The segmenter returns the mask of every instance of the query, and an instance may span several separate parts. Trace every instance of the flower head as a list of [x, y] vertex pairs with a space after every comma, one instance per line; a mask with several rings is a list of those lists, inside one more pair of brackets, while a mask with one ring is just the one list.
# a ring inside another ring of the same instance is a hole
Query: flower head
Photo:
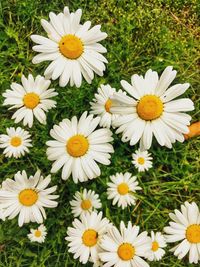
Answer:
[[35, 242], [42, 243], [44, 242], [47, 234], [46, 228], [43, 224], [41, 225], [36, 229], [30, 229], [30, 232], [32, 232], [27, 235], [31, 242]]
[[135, 153], [132, 154], [133, 160], [132, 162], [136, 168], [137, 168], [139, 172], [143, 172], [143, 171], [147, 170], [152, 167], [152, 160], [151, 153], [148, 153], [148, 151], [142, 151], [139, 149], [140, 150], [136, 150]]

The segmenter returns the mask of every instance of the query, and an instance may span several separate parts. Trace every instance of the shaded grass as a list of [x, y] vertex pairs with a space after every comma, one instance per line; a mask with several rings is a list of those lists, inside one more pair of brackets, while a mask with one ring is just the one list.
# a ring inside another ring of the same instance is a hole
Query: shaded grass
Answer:
[[[176, 82], [188, 82], [192, 85], [185, 95], [191, 97], [195, 104], [196, 109], [192, 114], [194, 122], [199, 116], [199, 63], [200, 53], [199, 40], [200, 34], [199, 21], [200, 7], [197, 0], [149, 0], [145, 1], [107, 0], [68, 1], [58, 0], [51, 1], [43, 0], [2, 0], [0, 8], [1, 12], [0, 27], [0, 92], [3, 93], [13, 80], [19, 82], [23, 72], [26, 76], [30, 71], [35, 75], [42, 74], [48, 63], [33, 65], [31, 61], [34, 54], [31, 48], [32, 46], [30, 35], [34, 33], [45, 35], [40, 25], [40, 18], [47, 18], [50, 11], [57, 13], [61, 11], [65, 5], [69, 6], [71, 11], [81, 7], [83, 11], [82, 21], [91, 20], [93, 25], [100, 23], [104, 31], [108, 32], [108, 38], [103, 43], [108, 49], [107, 57], [109, 62], [104, 77], [96, 77], [90, 86], [84, 81], [80, 89], [67, 87], [60, 89], [56, 80], [52, 84], [60, 94], [55, 98], [58, 102], [57, 108], [48, 112], [48, 123], [46, 127], [36, 122], [30, 131], [33, 139], [33, 147], [29, 155], [18, 160], [6, 159], [1, 153], [0, 158], [0, 166], [1, 182], [6, 178], [12, 178], [17, 171], [24, 169], [31, 175], [39, 167], [46, 176], [50, 172], [51, 164], [47, 159], [45, 142], [50, 139], [49, 132], [53, 125], [66, 117], [70, 118], [74, 115], [80, 116], [82, 112], [90, 108], [89, 104], [99, 84], [108, 83], [119, 90], [121, 78], [130, 81], [130, 76], [134, 73], [144, 74], [150, 67], [160, 73], [167, 65], [173, 65], [178, 71]], [[104, 213], [114, 224], [119, 225], [120, 220], [131, 221], [140, 225], [142, 230], [156, 230], [161, 231], [168, 222], [168, 213], [182, 204], [185, 200], [200, 202], [199, 155], [198, 157], [199, 139], [193, 139], [182, 144], [176, 143], [171, 150], [159, 147], [155, 142], [151, 149], [154, 159], [154, 168], [144, 174], [138, 174], [131, 163], [131, 154], [137, 148], [122, 143], [119, 136], [115, 136], [114, 144], [115, 153], [112, 157], [112, 165], [107, 167], [102, 166], [102, 175], [95, 180], [82, 184], [75, 185], [70, 178], [66, 183], [60, 179], [60, 172], [52, 176], [52, 184], [57, 184], [60, 197], [58, 209], [48, 210], [48, 217], [45, 223], [48, 229], [47, 240], [44, 245], [31, 244], [26, 236], [29, 231], [29, 226], [18, 228], [16, 219], [0, 223], [0, 267], [16, 267], [81, 266], [68, 252], [67, 245], [65, 240], [66, 230], [73, 220], [70, 209], [69, 203], [75, 191], [85, 187], [93, 189], [100, 194]], [[138, 175], [143, 192], [138, 193], [138, 202], [136, 206], [122, 211], [112, 206], [106, 197], [106, 184], [111, 174], [128, 171]], [[179, 261], [168, 251], [161, 263], [151, 263], [152, 267], [163, 266], [178, 267], [189, 266], [187, 259]], [[0, 133], [4, 133], [6, 128], [15, 125], [11, 119], [12, 112], [1, 106], [1, 113]], [[3, 99], [0, 95], [0, 102], [2, 105]]]

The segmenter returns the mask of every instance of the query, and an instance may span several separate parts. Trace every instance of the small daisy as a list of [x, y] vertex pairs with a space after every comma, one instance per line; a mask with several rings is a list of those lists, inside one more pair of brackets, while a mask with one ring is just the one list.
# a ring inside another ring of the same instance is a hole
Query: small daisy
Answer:
[[103, 235], [107, 232], [110, 227], [109, 222], [107, 218], [102, 218], [102, 212], [99, 213], [93, 212], [92, 213], [82, 214], [81, 220], [75, 219], [73, 222], [73, 227], [69, 227], [67, 231], [67, 236], [65, 239], [69, 242], [68, 247], [69, 245], [69, 252], [74, 253], [74, 259], [79, 258], [80, 263], [86, 264], [89, 260], [96, 264], [99, 260], [99, 255], [98, 255], [101, 250], [100, 245]]
[[129, 221], [127, 228], [122, 221], [120, 224], [120, 231], [115, 227], [109, 228], [108, 234], [104, 235], [103, 240], [102, 238], [101, 247], [105, 251], [99, 254], [100, 258], [103, 262], [107, 262], [102, 266], [127, 267], [149, 267], [149, 264], [141, 258], [146, 256], [151, 247], [151, 239], [147, 236], [147, 232], [143, 232], [139, 234], [139, 226], [133, 225]]
[[46, 228], [43, 224], [41, 225], [36, 229], [30, 229], [30, 232], [32, 232], [27, 235], [31, 242], [33, 242], [44, 243], [47, 233]]
[[45, 78], [39, 75], [34, 79], [30, 73], [27, 80], [23, 74], [21, 79], [22, 85], [15, 83], [11, 83], [11, 89], [7, 89], [5, 93], [2, 94], [5, 99], [3, 105], [11, 105], [10, 109], [19, 109], [13, 114], [12, 119], [15, 119], [15, 123], [18, 123], [23, 120], [23, 124], [24, 126], [28, 125], [31, 129], [33, 122], [34, 115], [38, 121], [42, 124], [46, 124], [46, 116], [45, 112], [48, 112], [52, 108], [56, 106], [56, 101], [49, 99], [57, 95], [54, 88], [48, 89], [50, 85], [50, 80], [45, 80]]
[[174, 85], [168, 88], [176, 76], [176, 71], [170, 66], [165, 69], [160, 78], [158, 76], [157, 72], [151, 70], [151, 69], [146, 72], [145, 77], [136, 74], [131, 77], [131, 84], [123, 80], [122, 79], [121, 84], [124, 89], [130, 96], [114, 93], [113, 99], [115, 102], [111, 108], [111, 112], [115, 114], [120, 114], [121, 116], [114, 121], [117, 128], [117, 133], [122, 133], [122, 141], [125, 142], [130, 141], [130, 145], [134, 145], [140, 140], [140, 146], [144, 151], [151, 147], [153, 135], [154, 135], [160, 145], [171, 148], [173, 143], [177, 140], [183, 143], [185, 134], [189, 132], [188, 125], [190, 125], [191, 117], [183, 112], [194, 110], [193, 102], [187, 98], [173, 100], [184, 93], [188, 89], [189, 85], [188, 83]]
[[136, 198], [133, 194], [137, 191], [135, 190], [140, 190], [142, 189], [138, 185], [137, 177], [128, 172], [124, 173], [116, 173], [116, 175], [110, 176], [110, 181], [111, 179], [112, 183], [110, 182], [106, 185], [108, 185], [107, 193], [108, 195], [108, 199], [113, 199], [112, 205], [118, 205], [118, 207], [122, 207], [122, 209], [126, 208], [128, 206], [135, 205]]
[[159, 232], [153, 233], [155, 232], [151, 231], [151, 238], [152, 244], [151, 249], [147, 257], [148, 260], [151, 261], [157, 261], [161, 260], [161, 259], [164, 255], [165, 254], [165, 250], [163, 248], [167, 246], [166, 241], [164, 236]]
[[152, 166], [152, 160], [153, 158], [151, 157], [151, 153], [148, 153], [148, 151], [142, 151], [139, 149], [140, 150], [136, 150], [135, 153], [132, 154], [133, 160], [132, 162], [136, 168], [137, 168], [139, 172], [142, 172], [151, 168]]
[[[99, 125], [102, 127], [106, 127], [109, 128], [112, 126], [114, 126], [114, 122], [117, 117], [119, 117], [119, 115], [112, 114], [111, 110], [110, 112], [111, 105], [112, 107], [112, 102], [111, 98], [116, 90], [117, 89], [113, 88], [108, 84], [106, 85], [100, 85], [100, 86], [97, 91], [99, 91], [98, 92], [93, 100], [94, 101], [90, 103], [91, 107], [91, 112], [89, 113], [97, 115], [101, 118]], [[118, 94], [122, 93], [122, 90], [119, 90]]]
[[103, 76], [103, 71], [105, 71], [105, 63], [107, 63], [106, 58], [101, 54], [107, 52], [106, 48], [98, 43], [107, 37], [106, 33], [101, 31], [101, 26], [97, 25], [91, 28], [91, 22], [87, 20], [84, 24], [80, 24], [82, 10], [80, 9], [73, 13], [70, 13], [68, 7], [65, 7], [63, 13], [56, 14], [52, 12], [49, 13], [50, 22], [43, 19], [41, 21], [42, 26], [48, 35], [48, 38], [38, 35], [32, 35], [31, 38], [37, 45], [33, 46], [33, 50], [40, 53], [34, 57], [32, 63], [37, 64], [46, 61], [52, 61], [45, 71], [45, 76], [54, 80], [60, 77], [59, 84], [62, 87], [66, 86], [70, 81], [70, 86], [76, 85], [78, 88], [82, 85], [82, 75], [89, 84], [94, 79], [94, 72], [100, 76]]
[[30, 138], [31, 136], [28, 131], [23, 130], [21, 127], [17, 127], [16, 129], [12, 127], [8, 128], [6, 128], [7, 135], [3, 134], [0, 135], [0, 148], [5, 148], [3, 152], [3, 155], [4, 153], [6, 157], [12, 157], [18, 158], [25, 155], [25, 153], [29, 153], [29, 147], [32, 147], [31, 141], [33, 141]]
[[83, 192], [76, 192], [74, 198], [70, 203], [72, 209], [72, 213], [73, 213], [75, 217], [77, 217], [83, 214], [90, 213], [93, 211], [102, 207], [102, 205], [99, 198], [99, 195], [95, 193], [95, 192], [91, 190], [87, 191], [88, 190], [84, 189]]
[[47, 187], [51, 181], [51, 176], [49, 175], [44, 179], [39, 170], [35, 174], [35, 175], [28, 178], [25, 171], [15, 173], [14, 180], [10, 179], [6, 179], [2, 184], [2, 188], [0, 190], [0, 205], [4, 210], [4, 216], [11, 220], [19, 214], [18, 223], [20, 227], [25, 223], [34, 222], [43, 223], [43, 218], [46, 219], [46, 215], [44, 207], [49, 208], [53, 208], [57, 206], [58, 202], [54, 200], [58, 198], [58, 195], [50, 195], [55, 191], [58, 186], [55, 186], [48, 188]]
[[192, 203], [185, 202], [185, 204], [181, 206], [181, 211], [176, 209], [174, 212], [169, 214], [170, 218], [174, 221], [169, 223], [170, 226], [164, 228], [164, 231], [169, 235], [166, 235], [166, 242], [171, 243], [182, 241], [170, 251], [174, 251], [174, 255], [178, 257], [178, 259], [183, 259], [189, 251], [189, 263], [193, 263], [197, 264], [200, 259], [200, 212], [198, 207], [196, 203], [192, 202]]
[[54, 173], [62, 168], [62, 179], [67, 180], [71, 174], [75, 183], [87, 181], [89, 179], [93, 179], [101, 175], [100, 168], [96, 162], [106, 165], [110, 165], [110, 153], [114, 153], [113, 146], [108, 143], [113, 140], [112, 136], [112, 132], [108, 129], [101, 129], [95, 130], [101, 118], [93, 118], [93, 115], [87, 116], [87, 112], [84, 112], [78, 121], [75, 115], [71, 120], [65, 119], [57, 125], [54, 125], [53, 129], [50, 131], [50, 135], [56, 140], [49, 141], [46, 143], [49, 147], [47, 149], [47, 155], [49, 160], [55, 161], [52, 166], [51, 172]]

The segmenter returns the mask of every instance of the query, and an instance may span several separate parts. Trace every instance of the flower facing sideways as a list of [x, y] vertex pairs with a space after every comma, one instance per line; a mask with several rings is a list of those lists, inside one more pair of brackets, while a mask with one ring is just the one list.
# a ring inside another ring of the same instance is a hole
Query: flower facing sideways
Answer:
[[43, 19], [41, 21], [42, 26], [48, 35], [48, 38], [38, 35], [32, 35], [31, 38], [37, 45], [33, 46], [33, 50], [40, 53], [33, 58], [33, 63], [36, 64], [45, 61], [51, 61], [51, 62], [45, 71], [45, 77], [55, 79], [59, 78], [59, 85], [64, 88], [69, 82], [71, 86], [76, 85], [76, 87], [80, 87], [82, 82], [82, 75], [89, 84], [94, 79], [94, 73], [103, 76], [103, 71], [105, 71], [105, 63], [107, 63], [106, 58], [101, 54], [107, 52], [106, 48], [102, 46], [99, 42], [107, 37], [107, 33], [101, 32], [101, 26], [97, 25], [91, 28], [91, 22], [87, 20], [84, 24], [80, 24], [81, 15], [83, 10], [79, 9], [74, 13], [70, 13], [68, 7], [64, 7], [64, 12], [57, 15], [51, 11], [49, 15], [50, 22]]
[[183, 112], [194, 110], [193, 102], [187, 98], [173, 100], [184, 93], [188, 89], [189, 85], [188, 83], [174, 85], [168, 88], [176, 76], [176, 71], [171, 68], [173, 67], [167, 67], [159, 79], [157, 72], [151, 70], [151, 69], [146, 72], [145, 77], [136, 74], [131, 77], [131, 84], [123, 80], [122, 79], [121, 84], [124, 89], [129, 95], [118, 95], [118, 93], [114, 93], [113, 100], [115, 100], [115, 104], [110, 110], [115, 114], [120, 114], [121, 116], [114, 121], [117, 128], [117, 133], [122, 133], [122, 141], [125, 142], [130, 141], [130, 145], [134, 145], [140, 141], [140, 148], [145, 151], [151, 147], [153, 135], [155, 137], [160, 145], [171, 148], [173, 143], [177, 140], [183, 143], [185, 134], [189, 132], [188, 125], [190, 124], [191, 116]]
[[49, 160], [55, 161], [52, 166], [51, 172], [54, 173], [62, 168], [62, 179], [67, 180], [71, 174], [75, 183], [87, 181], [89, 179], [93, 179], [99, 176], [101, 172], [97, 162], [106, 165], [110, 165], [110, 153], [114, 153], [113, 146], [108, 143], [113, 140], [112, 136], [112, 132], [108, 129], [99, 129], [95, 130], [99, 122], [100, 118], [93, 118], [93, 115], [87, 116], [87, 112], [84, 112], [78, 121], [75, 115], [71, 120], [65, 119], [57, 125], [54, 125], [53, 129], [50, 131], [50, 135], [56, 140], [47, 141], [47, 155]]
[[18, 223], [20, 227], [25, 223], [33, 222], [42, 223], [46, 217], [45, 208], [55, 208], [58, 203], [54, 200], [58, 198], [58, 195], [51, 195], [56, 190], [57, 186], [47, 188], [51, 180], [51, 176], [49, 175], [44, 179], [39, 170], [35, 174], [35, 175], [28, 178], [25, 171], [15, 173], [14, 180], [10, 179], [6, 179], [2, 184], [0, 191], [0, 206], [4, 211], [4, 216], [10, 219], [14, 219], [18, 214]]
[[172, 220], [169, 224], [170, 226], [164, 227], [164, 231], [168, 234], [165, 236], [168, 243], [172, 243], [182, 241], [178, 244], [170, 251], [173, 251], [175, 256], [181, 259], [186, 256], [187, 253], [189, 253], [189, 263], [193, 263], [197, 264], [200, 260], [200, 212], [198, 207], [196, 203], [194, 202], [191, 203], [185, 202], [184, 205], [181, 205], [181, 211], [176, 209], [173, 213], [168, 214]]
[[24, 126], [28, 125], [31, 128], [33, 125], [33, 120], [34, 116], [41, 124], [46, 124], [46, 116], [45, 112], [47, 112], [51, 109], [56, 106], [56, 101], [49, 99], [57, 95], [54, 88], [48, 89], [50, 85], [50, 80], [45, 80], [45, 78], [39, 75], [34, 79], [30, 73], [26, 79], [23, 74], [21, 80], [23, 85], [16, 83], [11, 83], [11, 89], [7, 89], [3, 95], [5, 98], [3, 105], [7, 105], [11, 106], [10, 109], [19, 109], [13, 114], [12, 119], [15, 119], [15, 123], [18, 123], [23, 120], [23, 124]]
[[32, 147], [30, 136], [29, 132], [24, 130], [20, 127], [17, 127], [16, 129], [12, 127], [6, 129], [7, 135], [5, 134], [1, 134], [0, 137], [0, 148], [4, 148], [3, 155], [4, 153], [6, 157], [12, 157], [18, 158], [25, 155], [25, 153], [29, 153], [29, 147]]
[[31, 242], [35, 242], [42, 243], [44, 242], [47, 234], [46, 228], [43, 224], [41, 225], [36, 229], [30, 229], [30, 232], [32, 232], [27, 235]]

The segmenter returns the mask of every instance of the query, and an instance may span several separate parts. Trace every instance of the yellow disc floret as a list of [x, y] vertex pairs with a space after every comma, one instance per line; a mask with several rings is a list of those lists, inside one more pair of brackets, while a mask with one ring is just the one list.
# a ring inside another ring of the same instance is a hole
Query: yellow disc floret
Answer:
[[142, 97], [137, 105], [137, 110], [138, 116], [142, 119], [147, 121], [152, 120], [159, 118], [162, 114], [163, 110], [163, 104], [159, 97], [158, 97], [154, 95], [146, 95]]
[[42, 234], [40, 230], [36, 230], [34, 233], [35, 237], [41, 237], [41, 233]]
[[154, 252], [158, 250], [159, 249], [159, 245], [157, 241], [153, 241], [155, 242], [152, 242], [152, 251], [154, 251]]
[[35, 93], [28, 93], [24, 96], [23, 101], [23, 102], [26, 108], [33, 109], [39, 104], [40, 100], [39, 96]]
[[105, 108], [106, 112], [111, 113], [110, 110], [112, 103], [111, 99], [108, 99], [105, 104]]
[[31, 189], [26, 189], [22, 190], [19, 194], [19, 201], [22, 205], [27, 206], [31, 206], [35, 204], [37, 202], [38, 198], [38, 194], [35, 190]]
[[89, 144], [87, 138], [86, 138], [82, 135], [74, 135], [76, 136], [72, 136], [67, 142], [66, 147], [68, 153], [73, 157], [80, 157], [86, 154], [87, 150], [88, 152]]
[[117, 188], [118, 192], [120, 195], [124, 195], [128, 193], [129, 192], [129, 188], [127, 184], [126, 183], [122, 183], [120, 184], [119, 184]]
[[88, 199], [84, 199], [86, 200], [82, 200], [81, 204], [81, 208], [84, 210], [87, 210], [91, 208], [92, 204], [90, 200]]
[[145, 161], [143, 157], [139, 157], [138, 159], [138, 163], [141, 165], [142, 165], [146, 162]]
[[21, 145], [22, 141], [22, 139], [20, 137], [16, 136], [15, 136], [11, 138], [10, 143], [12, 146], [17, 147]]
[[63, 56], [70, 59], [76, 59], [80, 57], [84, 50], [83, 44], [81, 40], [77, 37], [75, 35], [69, 34], [62, 37], [59, 43], [59, 49]]
[[120, 245], [117, 252], [119, 257], [123, 260], [126, 261], [130, 260], [134, 257], [135, 253], [135, 249], [131, 244], [127, 243], [122, 243], [124, 244]]
[[91, 229], [86, 230], [83, 234], [82, 239], [84, 245], [90, 247], [95, 246], [97, 244], [98, 238], [98, 234], [95, 230]]
[[192, 225], [191, 225], [187, 228], [186, 232], [186, 236], [187, 240], [191, 243], [200, 243], [200, 225], [194, 224]]

